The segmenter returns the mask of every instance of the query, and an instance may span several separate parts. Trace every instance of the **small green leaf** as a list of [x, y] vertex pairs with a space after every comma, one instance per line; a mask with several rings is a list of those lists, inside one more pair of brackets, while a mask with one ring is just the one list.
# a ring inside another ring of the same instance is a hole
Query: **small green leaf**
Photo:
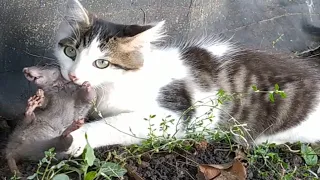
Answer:
[[85, 176], [84, 180], [94, 180], [95, 176], [96, 178], [97, 172], [93, 171], [89, 171], [91, 172], [88, 172]]
[[52, 180], [69, 180], [69, 177], [65, 174], [58, 174], [54, 176]]
[[50, 163], [50, 161], [48, 161], [47, 157], [45, 157], [40, 161], [43, 163], [51, 164]]
[[65, 161], [63, 161], [59, 162], [56, 166], [57, 166], [57, 169], [59, 169], [65, 165]]
[[270, 91], [269, 96], [269, 98], [271, 102], [274, 102], [274, 96], [273, 92], [271, 93]]
[[311, 147], [304, 144], [301, 145], [301, 150], [302, 156], [304, 159], [307, 165], [314, 166], [317, 164], [318, 160], [318, 158], [315, 152]]
[[86, 162], [89, 166], [92, 166], [94, 162], [95, 158], [96, 159], [93, 148], [91, 147], [89, 143], [87, 138], [87, 134], [85, 134], [85, 139], [86, 137], [87, 144], [84, 151], [85, 151], [85, 158], [84, 158]]
[[37, 175], [37, 173], [35, 173], [32, 175], [27, 177], [27, 179], [34, 179]]
[[94, 161], [94, 166], [99, 167], [100, 167], [100, 163], [101, 165], [100, 160], [101, 159], [96, 158]]
[[115, 163], [108, 162], [104, 162], [101, 167], [100, 169], [100, 173], [99, 174], [103, 173], [106, 174], [106, 175], [112, 177], [110, 176], [117, 177], [121, 177], [127, 172], [126, 169], [124, 169], [119, 165]]
[[150, 117], [151, 119], [157, 116], [155, 115], [150, 115]]
[[279, 89], [279, 85], [277, 84], [275, 84], [275, 90], [278, 91]]
[[257, 86], [253, 85], [252, 88], [254, 91], [258, 91], [258, 90]]
[[282, 98], [286, 98], [287, 97], [286, 93], [282, 92], [280, 92], [281, 99]]

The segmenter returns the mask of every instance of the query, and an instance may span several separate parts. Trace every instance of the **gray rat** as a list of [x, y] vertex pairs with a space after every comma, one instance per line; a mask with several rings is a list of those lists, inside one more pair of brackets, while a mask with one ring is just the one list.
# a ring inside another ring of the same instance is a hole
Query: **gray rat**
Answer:
[[44, 157], [44, 151], [54, 147], [57, 154], [57, 158], [64, 158], [66, 155], [62, 152], [69, 147], [73, 140], [70, 134], [73, 131], [79, 128], [84, 122], [84, 120], [92, 107], [92, 102], [96, 97], [96, 93], [89, 83], [86, 82], [81, 86], [66, 81], [62, 76], [59, 67], [47, 66], [42, 67], [38, 66], [31, 66], [23, 69], [24, 74], [27, 79], [35, 84], [39, 88], [36, 94], [29, 99], [24, 118], [17, 126], [14, 130], [9, 139], [5, 153], [10, 170], [20, 176], [21, 174], [18, 169], [16, 162], [23, 159], [35, 160], [36, 161]]

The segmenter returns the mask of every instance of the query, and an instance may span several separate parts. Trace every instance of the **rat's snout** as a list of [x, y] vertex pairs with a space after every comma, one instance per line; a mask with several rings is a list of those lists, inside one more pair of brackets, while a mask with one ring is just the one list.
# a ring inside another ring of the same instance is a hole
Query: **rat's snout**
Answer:
[[31, 81], [35, 81], [40, 78], [42, 77], [37, 70], [32, 67], [25, 67], [27, 68], [23, 68], [23, 72], [27, 80]]
[[23, 68], [23, 72], [27, 80], [32, 81], [34, 80], [34, 78], [31, 74], [29, 68]]
[[68, 76], [70, 80], [74, 82], [78, 80], [78, 79], [73, 73], [69, 73]]

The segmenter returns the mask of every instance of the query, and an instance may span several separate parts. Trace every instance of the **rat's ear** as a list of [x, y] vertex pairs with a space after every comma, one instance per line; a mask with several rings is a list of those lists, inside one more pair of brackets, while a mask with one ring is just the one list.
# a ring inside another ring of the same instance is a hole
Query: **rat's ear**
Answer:
[[90, 18], [89, 13], [82, 5], [78, 0], [68, 0], [67, 2], [67, 6], [66, 10], [65, 19], [70, 22], [76, 22], [85, 25], [89, 26], [91, 23], [91, 22]]

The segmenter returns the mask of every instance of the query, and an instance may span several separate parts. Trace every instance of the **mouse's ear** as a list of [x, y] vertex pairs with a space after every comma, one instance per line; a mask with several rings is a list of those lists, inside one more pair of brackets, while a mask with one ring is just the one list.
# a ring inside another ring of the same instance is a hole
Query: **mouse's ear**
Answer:
[[73, 22], [74, 22], [89, 26], [91, 23], [91, 22], [90, 18], [89, 13], [78, 0], [68, 0], [67, 3], [66, 11], [65, 16], [65, 20], [72, 23]]

